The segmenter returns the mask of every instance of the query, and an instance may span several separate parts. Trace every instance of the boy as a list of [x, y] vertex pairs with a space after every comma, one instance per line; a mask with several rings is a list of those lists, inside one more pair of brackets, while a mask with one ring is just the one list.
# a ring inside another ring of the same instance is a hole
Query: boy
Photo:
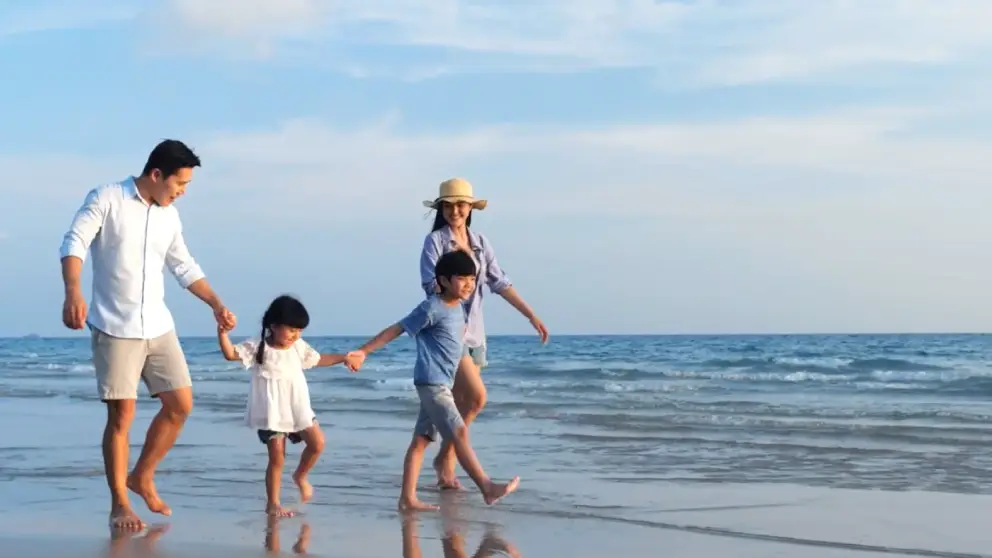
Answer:
[[435, 510], [439, 507], [422, 503], [417, 497], [416, 486], [426, 448], [440, 434], [443, 440], [451, 440], [459, 462], [481, 491], [485, 502], [490, 505], [516, 490], [519, 483], [519, 476], [504, 484], [494, 483], [485, 473], [470, 444], [467, 428], [455, 404], [451, 389], [459, 362], [463, 354], [463, 340], [466, 324], [462, 302], [471, 296], [475, 289], [476, 265], [470, 254], [460, 250], [441, 255], [435, 267], [435, 275], [442, 292], [424, 301], [399, 322], [385, 329], [349, 356], [357, 356], [356, 369], [360, 367], [368, 353], [378, 350], [405, 332], [416, 340], [417, 358], [414, 371], [414, 382], [420, 401], [420, 408], [412, 440], [405, 456], [402, 489], [398, 507], [402, 511]]

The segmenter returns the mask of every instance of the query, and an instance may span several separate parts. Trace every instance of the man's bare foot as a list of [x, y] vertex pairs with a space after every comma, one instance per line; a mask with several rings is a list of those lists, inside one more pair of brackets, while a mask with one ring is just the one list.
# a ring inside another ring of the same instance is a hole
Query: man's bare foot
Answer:
[[294, 473], [293, 478], [294, 482], [299, 487], [301, 502], [307, 502], [311, 500], [313, 495], [313, 487], [309, 482], [306, 474]]
[[141, 479], [133, 474], [128, 476], [127, 481], [127, 485], [128, 489], [142, 497], [148, 509], [153, 512], [166, 516], [171, 516], [172, 512], [171, 508], [159, 497], [154, 483], [150, 478], [146, 479]]
[[444, 469], [444, 464], [435, 459], [433, 465], [437, 478], [437, 485], [440, 490], [459, 490], [463, 488], [456, 475], [455, 474], [446, 472]]
[[268, 504], [266, 508], [266, 512], [269, 516], [278, 517], [292, 517], [296, 515], [294, 511], [283, 507], [279, 504]]
[[131, 533], [140, 531], [144, 528], [144, 524], [128, 505], [118, 505], [113, 507], [109, 515], [109, 525], [113, 531]]
[[430, 511], [436, 511], [440, 509], [439, 506], [427, 504], [414, 497], [413, 499], [401, 498], [398, 504], [398, 511], [403, 512]]
[[489, 482], [488, 486], [482, 490], [484, 499], [487, 505], [493, 505], [501, 499], [515, 491], [519, 487], [520, 477], [515, 477], [507, 483], [501, 484]]

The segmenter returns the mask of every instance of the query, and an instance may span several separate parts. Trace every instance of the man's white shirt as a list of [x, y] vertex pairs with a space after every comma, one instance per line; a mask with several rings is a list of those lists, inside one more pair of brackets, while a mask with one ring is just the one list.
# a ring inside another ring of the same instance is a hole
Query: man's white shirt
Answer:
[[182, 227], [178, 212], [173, 206], [163, 207], [145, 202], [138, 193], [133, 176], [121, 182], [100, 186], [90, 191], [74, 217], [61, 245], [60, 257], [76, 256], [85, 262], [88, 249], [91, 255], [93, 267], [93, 292], [87, 324], [113, 337], [151, 339], [174, 330], [174, 320], [164, 301], [164, 268], [168, 268], [184, 289], [206, 276], [190, 254], [182, 235]]

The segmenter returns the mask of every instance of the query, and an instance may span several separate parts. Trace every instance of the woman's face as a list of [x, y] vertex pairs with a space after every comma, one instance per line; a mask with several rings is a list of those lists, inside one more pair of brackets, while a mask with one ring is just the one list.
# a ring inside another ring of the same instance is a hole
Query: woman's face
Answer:
[[453, 203], [447, 202], [442, 202], [442, 214], [447, 223], [452, 227], [460, 227], [464, 225], [471, 211], [471, 205], [467, 202], [461, 201]]

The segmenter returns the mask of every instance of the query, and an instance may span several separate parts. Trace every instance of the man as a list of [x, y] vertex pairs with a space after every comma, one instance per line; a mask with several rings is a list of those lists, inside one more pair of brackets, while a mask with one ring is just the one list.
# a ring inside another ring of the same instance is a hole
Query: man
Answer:
[[[200, 160], [189, 147], [176, 140], [164, 140], [153, 149], [140, 176], [90, 190], [64, 238], [60, 253], [65, 292], [63, 323], [74, 330], [89, 326], [99, 396], [108, 408], [102, 446], [106, 475], [111, 494], [110, 527], [127, 531], [141, 530], [145, 525], [129, 505], [128, 488], [142, 497], [150, 511], [169, 516], [172, 509], [158, 496], [153, 478], [157, 466], [174, 444], [192, 408], [191, 376], [175, 330], [173, 319], [164, 301], [164, 268], [168, 268], [182, 286], [210, 306], [218, 324], [233, 328], [236, 320], [213, 291], [185, 245], [178, 213], [172, 204], [183, 195]], [[150, 394], [161, 401], [161, 409], [150, 424], [142, 452], [131, 474], [127, 475], [130, 426], [134, 418], [139, 378], [143, 380]], [[92, 252], [93, 274], [92, 310], [87, 317], [87, 304], [81, 288], [81, 272], [88, 249]]]

